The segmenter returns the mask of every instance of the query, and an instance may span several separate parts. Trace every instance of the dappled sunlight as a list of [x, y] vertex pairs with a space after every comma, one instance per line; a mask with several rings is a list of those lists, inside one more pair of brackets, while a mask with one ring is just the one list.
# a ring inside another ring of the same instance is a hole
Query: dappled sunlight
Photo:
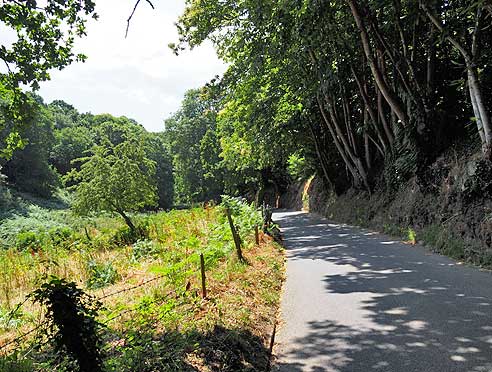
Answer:
[[[448, 258], [432, 254], [421, 247], [403, 244], [376, 233], [365, 232], [361, 234], [349, 227], [335, 224], [320, 224], [318, 219], [304, 215], [285, 219], [281, 226], [294, 229], [285, 229], [288, 277], [286, 291], [291, 285], [305, 293], [305, 300], [287, 300], [299, 315], [292, 344], [282, 346], [282, 335], [290, 330], [288, 324], [279, 330], [279, 371], [339, 371], [343, 372], [364, 371], [492, 371], [492, 323], [488, 309], [492, 304], [491, 275], [469, 267], [457, 265]], [[307, 282], [289, 283], [289, 275], [299, 278], [304, 273]], [[317, 280], [323, 282], [323, 291], [319, 291]], [[284, 319], [289, 319], [289, 314], [284, 314]]]

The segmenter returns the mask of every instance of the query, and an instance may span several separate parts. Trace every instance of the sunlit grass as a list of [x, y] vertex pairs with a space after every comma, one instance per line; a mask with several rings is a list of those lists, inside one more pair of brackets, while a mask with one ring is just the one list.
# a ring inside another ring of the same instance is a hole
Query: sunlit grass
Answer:
[[[28, 301], [6, 322], [2, 322], [2, 314], [8, 314], [51, 274], [74, 281], [88, 292], [99, 298], [121, 291], [103, 299], [104, 309], [100, 315], [100, 321], [107, 323], [109, 339], [126, 345], [143, 331], [155, 336], [170, 329], [180, 333], [211, 332], [219, 324], [230, 329], [248, 329], [266, 342], [275, 317], [283, 274], [283, 257], [279, 248], [269, 237], [261, 235], [261, 246], [254, 245], [254, 224], [258, 217], [249, 206], [235, 216], [244, 244], [245, 264], [236, 258], [230, 230], [222, 207], [145, 214], [133, 216], [139, 225], [146, 226], [147, 237], [133, 244], [115, 244], [115, 237], [126, 227], [119, 219], [108, 216], [91, 219], [87, 226], [80, 225], [62, 241], [55, 241], [45, 234], [41, 240], [46, 243], [40, 248], [20, 250], [14, 246], [0, 252], [0, 344], [37, 325], [43, 310]], [[208, 299], [201, 299], [199, 260], [200, 253], [204, 254], [207, 279]], [[121, 367], [120, 359], [124, 357], [119, 348], [110, 347], [110, 363]], [[192, 359], [199, 364], [200, 355], [194, 355]]]

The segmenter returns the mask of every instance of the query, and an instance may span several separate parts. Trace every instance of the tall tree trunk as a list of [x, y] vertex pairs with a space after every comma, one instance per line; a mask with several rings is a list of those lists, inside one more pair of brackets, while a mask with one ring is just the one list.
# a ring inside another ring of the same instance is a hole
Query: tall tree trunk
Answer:
[[368, 120], [369, 122], [368, 114], [367, 110], [364, 110], [363, 113], [364, 143], [365, 155], [366, 165], [368, 170], [372, 169], [371, 159], [370, 148], [368, 130]]
[[127, 225], [134, 234], [136, 232], [136, 228], [129, 216], [121, 209], [119, 208], [118, 207], [117, 212], [124, 220]]
[[322, 103], [322, 102], [318, 95], [317, 98], [318, 106], [322, 115], [324, 122], [330, 133], [334, 142], [336, 147], [353, 179], [357, 186], [360, 184], [360, 176], [354, 166], [339, 140], [334, 130]]
[[431, 96], [431, 102], [433, 101], [432, 97], [434, 96], [434, 86], [435, 64], [436, 57], [435, 38], [435, 27], [431, 22], [431, 29], [430, 27], [427, 56], [426, 79], [427, 94]]
[[[385, 113], [381, 91], [376, 87], [377, 91], [377, 105], [379, 117], [381, 123], [383, 127], [385, 133], [388, 139], [389, 144], [391, 149], [393, 148], [394, 140], [393, 132], [386, 118], [386, 113]], [[392, 110], [392, 115], [394, 115], [394, 113]]]
[[374, 128], [383, 149], [383, 158], [387, 151], [386, 143], [384, 139], [378, 124], [379, 122], [378, 118], [372, 107], [370, 100], [368, 96], [367, 87], [365, 81], [362, 84], [361, 80], [353, 67], [351, 66], [352, 73], [355, 79], [359, 89], [359, 91], [364, 102], [364, 107], [367, 111], [373, 123]]
[[[484, 155], [489, 156], [492, 144], [492, 131], [488, 112], [486, 110], [476, 70], [474, 65], [473, 50], [476, 46], [476, 34], [472, 35], [474, 39], [471, 53], [456, 39], [450, 35], [450, 33], [445, 30], [444, 25], [437, 18], [427, 6], [424, 1], [420, 1], [420, 5], [427, 16], [436, 27], [463, 57], [464, 58], [467, 71], [468, 83], [472, 105], [477, 123], [477, 129], [482, 140], [482, 147]], [[477, 12], [476, 18], [476, 22], [478, 22], [480, 17], [480, 12]], [[476, 25], [474, 33], [478, 33], [478, 28]]]
[[341, 129], [335, 110], [333, 99], [331, 98], [325, 93], [324, 96], [325, 100], [328, 105], [331, 121], [340, 140], [343, 145], [346, 152], [350, 159], [354, 165], [366, 189], [370, 192], [370, 187], [368, 181], [367, 174], [363, 164], [359, 157], [353, 152], [346, 138]]
[[346, 0], [350, 7], [361, 36], [361, 40], [366, 57], [370, 68], [377, 85], [388, 103], [398, 117], [404, 127], [408, 124], [407, 116], [397, 96], [386, 83], [382, 73], [378, 67], [374, 57], [370, 43], [367, 29], [364, 23], [357, 4], [355, 0]]
[[334, 184], [331, 180], [328, 173], [323, 155], [322, 156], [321, 147], [318, 138], [315, 132], [312, 124], [310, 120], [308, 118], [309, 122], [309, 126], [308, 124], [315, 147], [316, 153], [318, 157], [323, 173], [325, 180], [330, 187], [334, 190]]

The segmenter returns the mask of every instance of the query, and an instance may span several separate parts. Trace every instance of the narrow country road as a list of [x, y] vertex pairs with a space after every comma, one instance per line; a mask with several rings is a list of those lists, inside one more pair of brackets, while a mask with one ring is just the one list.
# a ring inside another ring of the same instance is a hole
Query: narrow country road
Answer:
[[369, 231], [331, 223], [324, 219], [301, 212], [280, 212], [274, 214], [274, 221], [280, 224], [286, 246], [287, 264], [287, 277], [281, 304], [282, 319], [277, 334], [275, 351], [277, 372], [300, 371], [319, 372], [323, 371], [364, 372], [378, 371], [399, 372], [425, 371], [432, 372], [477, 371], [492, 372], [492, 273], [461, 265], [447, 258], [430, 253], [423, 247], [406, 245]]

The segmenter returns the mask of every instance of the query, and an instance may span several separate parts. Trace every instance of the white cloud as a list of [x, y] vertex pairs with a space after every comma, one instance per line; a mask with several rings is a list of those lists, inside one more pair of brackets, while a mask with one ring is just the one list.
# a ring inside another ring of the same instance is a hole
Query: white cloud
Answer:
[[153, 0], [156, 9], [152, 10], [145, 0], [141, 2], [132, 20], [128, 37], [124, 38], [127, 19], [134, 5], [133, 0], [97, 0], [96, 10], [100, 17], [99, 21], [88, 23], [88, 37], [77, 41], [77, 50], [89, 56], [87, 62], [72, 65], [61, 71], [51, 72], [51, 81], [42, 83], [40, 93], [47, 102], [57, 99], [62, 99], [72, 104], [80, 111], [98, 113], [106, 112], [117, 116], [124, 115], [135, 119], [151, 131], [159, 131], [163, 129], [163, 120], [178, 109], [184, 93], [188, 89], [200, 87], [217, 75], [223, 74], [226, 67], [217, 57], [211, 45], [206, 43], [202, 46], [175, 56], [167, 46], [171, 42], [176, 42], [178, 37], [174, 24], [184, 9], [184, 0]]

